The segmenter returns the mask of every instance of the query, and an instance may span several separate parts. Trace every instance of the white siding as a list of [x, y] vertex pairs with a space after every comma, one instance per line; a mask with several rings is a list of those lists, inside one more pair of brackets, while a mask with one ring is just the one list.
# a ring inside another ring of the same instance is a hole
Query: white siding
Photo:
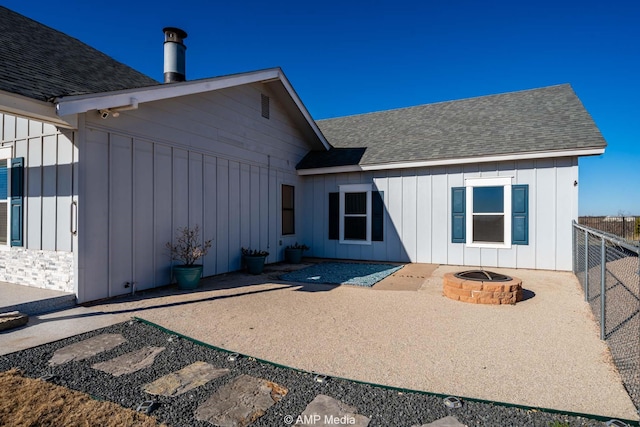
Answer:
[[72, 131], [59, 129], [50, 124], [11, 115], [0, 113], [0, 147], [8, 147], [12, 149], [14, 157], [24, 157], [25, 165], [24, 182], [25, 186], [24, 211], [24, 248], [32, 250], [64, 251], [69, 253], [72, 249], [72, 236], [70, 230], [70, 215], [71, 203], [74, 192], [73, 188], [74, 148], [75, 135]]
[[[403, 171], [377, 172], [374, 178], [364, 172], [307, 177], [304, 205], [313, 209], [312, 220], [305, 226], [306, 242], [310, 247], [312, 256], [350, 258], [476, 266], [571, 270], [571, 221], [577, 218], [577, 189], [573, 184], [577, 177], [577, 158], [564, 159], [493, 163], [459, 166], [424, 168]], [[465, 179], [498, 176], [513, 177], [513, 184], [529, 184], [529, 245], [514, 245], [508, 249], [472, 248], [460, 243], [451, 243], [451, 188], [464, 185]], [[362, 250], [353, 255], [349, 247], [359, 245], [340, 245], [336, 240], [328, 240], [327, 203], [329, 192], [337, 191], [339, 184], [368, 183], [373, 181], [377, 190], [385, 192], [385, 233], [383, 242], [373, 242], [367, 251]], [[366, 258], [359, 255], [367, 253], [372, 256]]]
[[[122, 112], [119, 117], [102, 120], [94, 111], [86, 114], [86, 139], [83, 169], [86, 186], [81, 210], [82, 224], [80, 236], [88, 250], [81, 255], [86, 293], [82, 300], [89, 300], [127, 293], [126, 282], [135, 282], [138, 290], [170, 283], [170, 261], [165, 245], [174, 238], [177, 227], [200, 225], [204, 239], [214, 239], [210, 253], [202, 261], [205, 276], [241, 269], [241, 246], [266, 250], [271, 253], [266, 262], [282, 260], [284, 246], [303, 241], [303, 181], [295, 172], [294, 166], [311, 148], [277, 100], [271, 97], [270, 119], [263, 119], [260, 112], [261, 93], [270, 94], [265, 87], [257, 84], [141, 105], [138, 110]], [[296, 236], [281, 236], [280, 186], [283, 182], [295, 186], [296, 208]]]

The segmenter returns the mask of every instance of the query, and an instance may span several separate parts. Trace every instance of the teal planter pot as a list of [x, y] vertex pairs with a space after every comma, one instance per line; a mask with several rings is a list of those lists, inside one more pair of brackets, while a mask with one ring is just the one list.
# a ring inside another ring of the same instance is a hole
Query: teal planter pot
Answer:
[[285, 258], [288, 263], [297, 264], [301, 263], [303, 250], [301, 249], [285, 249]]
[[247, 267], [248, 272], [255, 275], [260, 274], [263, 272], [265, 260], [266, 256], [249, 256], [245, 255], [244, 257], [245, 263]]
[[199, 265], [186, 266], [173, 266], [173, 273], [178, 283], [179, 289], [191, 290], [197, 288], [201, 277], [202, 276], [203, 266]]

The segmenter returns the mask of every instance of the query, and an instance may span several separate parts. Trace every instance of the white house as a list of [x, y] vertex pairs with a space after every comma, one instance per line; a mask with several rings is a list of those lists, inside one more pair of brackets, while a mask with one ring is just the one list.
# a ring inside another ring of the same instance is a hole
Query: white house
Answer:
[[75, 292], [80, 302], [128, 293], [133, 282], [138, 290], [169, 284], [171, 263], [165, 249], [178, 227], [200, 225], [205, 237], [214, 239], [213, 249], [203, 260], [205, 277], [240, 269], [240, 247], [269, 250], [268, 262], [281, 261], [285, 245], [300, 242], [311, 246], [310, 254], [317, 257], [571, 270], [571, 221], [577, 218], [578, 156], [603, 154], [606, 143], [570, 86], [566, 85], [315, 122], [279, 68], [184, 82], [184, 32], [173, 28], [165, 29], [165, 84], [161, 84], [72, 38], [0, 6], [0, 226], [0, 280]]

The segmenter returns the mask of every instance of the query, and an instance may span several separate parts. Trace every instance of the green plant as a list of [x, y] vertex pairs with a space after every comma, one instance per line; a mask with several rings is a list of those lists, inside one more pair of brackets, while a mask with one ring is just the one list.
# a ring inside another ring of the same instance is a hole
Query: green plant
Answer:
[[183, 262], [184, 266], [192, 266], [199, 259], [205, 256], [212, 245], [212, 239], [204, 241], [200, 245], [200, 229], [198, 225], [196, 225], [192, 228], [186, 227], [179, 227], [177, 230], [176, 244], [167, 241], [166, 246], [169, 251], [172, 260], [178, 260]]
[[242, 248], [242, 255], [245, 256], [263, 256], [265, 257], [269, 255], [269, 252], [261, 250], [253, 250], [249, 248]]
[[302, 251], [309, 250], [310, 248], [306, 245], [305, 244], [301, 244], [301, 245], [296, 242], [294, 245], [289, 245], [285, 248], [288, 249], [298, 249]]
[[555, 422], [550, 423], [549, 426], [550, 427], [570, 427], [570, 424], [565, 422], [553, 421]]

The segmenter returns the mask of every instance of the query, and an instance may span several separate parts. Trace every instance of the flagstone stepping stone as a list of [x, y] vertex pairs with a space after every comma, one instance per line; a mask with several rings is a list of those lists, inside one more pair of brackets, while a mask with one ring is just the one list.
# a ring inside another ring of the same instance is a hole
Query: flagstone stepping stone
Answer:
[[127, 341], [121, 334], [101, 334], [85, 340], [62, 348], [57, 350], [49, 361], [49, 366], [57, 366], [74, 360], [78, 361], [86, 359], [105, 351], [110, 350]]
[[2, 331], [18, 327], [27, 324], [29, 318], [26, 314], [16, 311], [4, 313], [0, 313], [0, 331]]
[[454, 416], [448, 416], [437, 420], [431, 423], [425, 424], [421, 426], [411, 426], [414, 427], [466, 427], [466, 425], [459, 422]]
[[306, 407], [302, 413], [296, 420], [296, 425], [332, 426], [339, 425], [350, 425], [362, 427], [369, 426], [370, 418], [357, 413], [357, 408], [353, 406], [348, 405], [343, 402], [329, 396], [320, 394], [316, 396]]
[[110, 360], [92, 365], [92, 368], [108, 373], [116, 377], [126, 374], [129, 374], [141, 370], [150, 366], [153, 364], [156, 356], [166, 348], [164, 347], [158, 347], [146, 346], [136, 351], [128, 353]]
[[153, 382], [143, 386], [143, 390], [148, 394], [174, 397], [182, 394], [188, 391], [203, 385], [212, 380], [228, 373], [230, 369], [217, 368], [205, 362], [198, 361], [175, 372], [171, 373], [159, 378]]
[[268, 409], [283, 398], [289, 392], [286, 388], [267, 380], [246, 375], [241, 375], [234, 380], [218, 389], [209, 399], [199, 406], [195, 412], [196, 420], [205, 421], [220, 427], [243, 427], [247, 426], [265, 414]]

